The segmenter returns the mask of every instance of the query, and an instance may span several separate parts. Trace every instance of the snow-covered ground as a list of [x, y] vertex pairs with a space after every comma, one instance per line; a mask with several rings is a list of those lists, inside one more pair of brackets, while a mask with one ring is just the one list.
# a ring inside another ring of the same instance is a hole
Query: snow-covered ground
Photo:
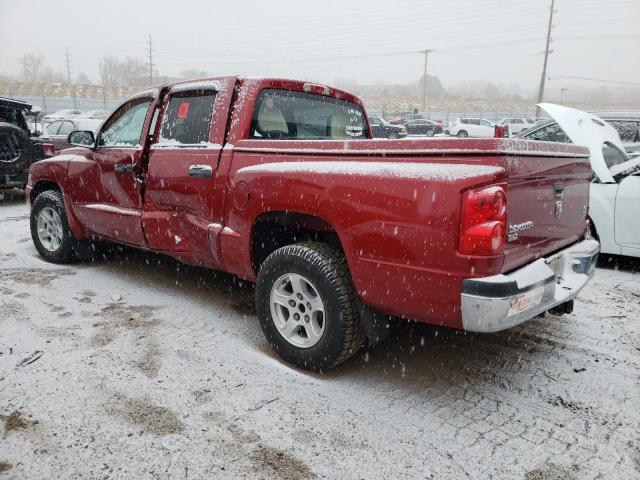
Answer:
[[27, 206], [19, 198], [0, 203], [0, 478], [33, 479], [73, 478], [180, 479], [226, 478], [337, 479], [419, 478], [450, 479], [640, 479], [640, 262], [627, 262], [618, 269], [613, 261], [602, 261], [596, 277], [577, 301], [574, 314], [564, 317], [548, 315], [506, 332], [480, 335], [405, 323], [394, 326], [392, 339], [378, 349], [363, 352], [335, 371], [319, 376], [290, 368], [275, 357], [262, 335], [252, 305], [252, 287], [223, 274], [182, 266], [170, 259], [126, 249], [99, 263], [59, 266], [42, 262], [30, 240]]

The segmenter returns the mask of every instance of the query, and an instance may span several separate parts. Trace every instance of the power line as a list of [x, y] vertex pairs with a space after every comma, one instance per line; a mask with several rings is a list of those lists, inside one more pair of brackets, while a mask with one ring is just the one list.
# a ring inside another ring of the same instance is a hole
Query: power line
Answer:
[[[544, 56], [544, 60], [542, 73], [540, 83], [538, 95], [537, 104], [542, 103], [544, 95], [545, 82], [547, 69], [548, 59], [550, 52], [551, 32], [553, 25], [552, 23], [553, 21], [554, 8], [555, 0], [551, 0], [548, 28], [546, 40], [546, 46]], [[541, 112], [540, 107], [537, 107], [536, 116], [540, 116]]]
[[557, 77], [550, 77], [547, 79], [552, 80], [561, 79], [563, 78], [597, 82], [623, 85], [634, 86], [640, 86], [640, 83], [634, 82], [630, 82], [613, 80], [599, 79], [587, 77], [575, 76], [559, 76]]

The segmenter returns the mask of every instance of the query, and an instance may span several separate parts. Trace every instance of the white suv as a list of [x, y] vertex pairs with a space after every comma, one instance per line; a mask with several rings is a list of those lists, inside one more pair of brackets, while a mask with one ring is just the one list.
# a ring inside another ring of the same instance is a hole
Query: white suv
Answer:
[[533, 127], [535, 124], [535, 120], [528, 118], [523, 118], [519, 117], [517, 118], [505, 118], [498, 122], [499, 125], [506, 125], [509, 127], [509, 131], [512, 136], [524, 130]]
[[460, 137], [458, 138], [477, 137], [487, 137], [491, 138], [494, 137], [495, 127], [493, 123], [488, 120], [479, 118], [457, 118], [451, 125], [446, 133], [450, 135]]

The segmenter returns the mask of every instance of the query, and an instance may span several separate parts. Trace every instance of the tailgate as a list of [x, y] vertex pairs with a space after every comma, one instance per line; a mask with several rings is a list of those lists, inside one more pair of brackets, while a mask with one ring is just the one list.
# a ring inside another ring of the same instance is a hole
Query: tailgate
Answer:
[[586, 150], [577, 150], [573, 153], [558, 150], [554, 153], [557, 144], [548, 143], [548, 152], [539, 152], [535, 155], [509, 156], [505, 158], [508, 174], [507, 199], [507, 239], [503, 272], [507, 272], [531, 261], [555, 251], [584, 237], [588, 212], [589, 190], [592, 172]]

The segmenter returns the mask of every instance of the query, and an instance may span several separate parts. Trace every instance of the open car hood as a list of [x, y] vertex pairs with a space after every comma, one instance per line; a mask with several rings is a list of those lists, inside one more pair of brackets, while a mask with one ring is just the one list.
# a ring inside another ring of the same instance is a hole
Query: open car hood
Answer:
[[638, 160], [631, 160], [608, 168], [603, 155], [603, 143], [610, 143], [625, 153], [625, 148], [616, 130], [606, 122], [595, 115], [576, 109], [549, 103], [542, 103], [538, 106], [544, 110], [557, 122], [574, 144], [589, 147], [591, 165], [594, 172], [602, 183], [611, 183], [615, 182], [613, 177], [622, 172], [633, 169], [639, 164]]

